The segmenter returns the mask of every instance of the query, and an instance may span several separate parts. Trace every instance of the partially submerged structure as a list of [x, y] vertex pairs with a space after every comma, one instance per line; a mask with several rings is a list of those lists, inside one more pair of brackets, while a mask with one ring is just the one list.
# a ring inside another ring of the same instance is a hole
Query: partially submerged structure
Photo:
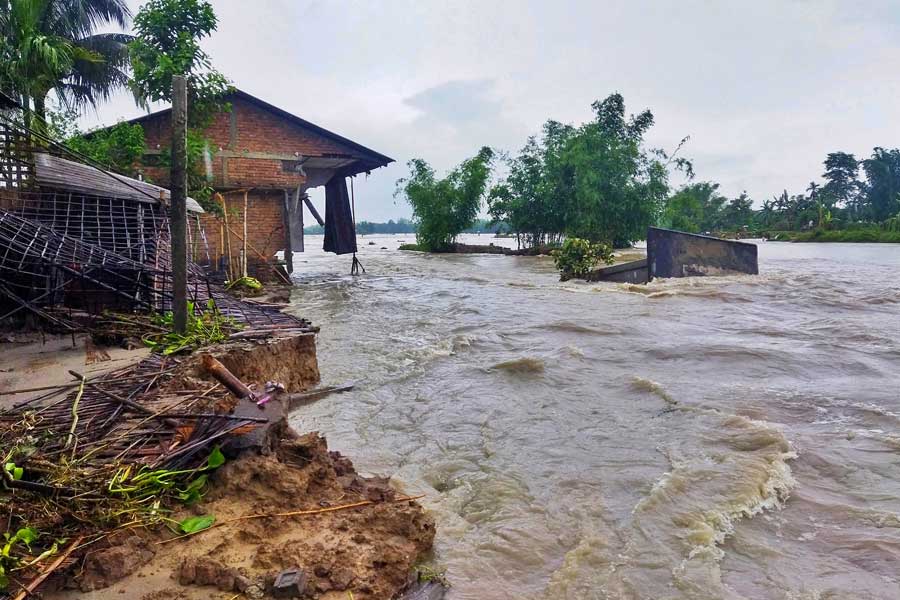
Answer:
[[[304, 251], [304, 203], [317, 223], [325, 227], [325, 250], [341, 254], [356, 252], [352, 181], [349, 193], [346, 179], [388, 165], [393, 159], [312, 123], [240, 90], [236, 90], [224, 98], [230, 109], [215, 115], [204, 132], [210, 144], [207, 148], [207, 176], [225, 210], [222, 217], [207, 212], [200, 220], [208, 243], [211, 267], [218, 271], [243, 271], [249, 262], [251, 271], [271, 265], [276, 253], [283, 251], [287, 271], [292, 270], [292, 254]], [[166, 185], [170, 176], [159, 160], [171, 143], [171, 108], [131, 120], [144, 129], [147, 146], [144, 171], [149, 178]], [[326, 202], [324, 220], [309, 198], [308, 189], [325, 186]]]
[[[163, 188], [106, 171], [48, 139], [17, 124], [15, 115], [0, 115], [0, 323], [27, 316], [59, 330], [79, 330], [106, 310], [162, 312], [171, 308], [172, 290], [169, 250], [168, 191]], [[253, 325], [296, 322], [275, 309], [238, 301], [225, 294], [221, 287], [210, 282], [198, 264], [190, 263], [189, 297], [197, 307], [204, 307], [212, 298], [221, 312]], [[199, 219], [203, 209], [191, 199], [189, 242], [198, 256], [205, 245]]]
[[606, 281], [632, 283], [647, 283], [655, 278], [729, 275], [739, 273], [758, 275], [757, 245], [753, 244], [660, 228], [650, 227], [647, 234], [647, 258], [595, 270], [586, 277], [591, 281]]

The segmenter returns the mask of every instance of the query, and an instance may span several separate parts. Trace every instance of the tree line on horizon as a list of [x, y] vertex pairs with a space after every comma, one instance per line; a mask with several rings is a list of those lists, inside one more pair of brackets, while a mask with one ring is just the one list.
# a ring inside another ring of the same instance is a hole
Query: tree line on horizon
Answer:
[[752, 200], [744, 193], [730, 200], [718, 192], [719, 185], [711, 182], [690, 183], [684, 186], [669, 198], [660, 221], [664, 226], [691, 232], [734, 232], [745, 230], [752, 232], [785, 232], [824, 230], [838, 231], [853, 228], [880, 228], [895, 232], [900, 208], [900, 150], [876, 147], [868, 159], [859, 160], [852, 153], [840, 152], [829, 153], [823, 163], [822, 184], [812, 181], [802, 193], [790, 195], [786, 190], [771, 199], [763, 201], [760, 208], [754, 209]]
[[[400, 218], [396, 220], [391, 219], [386, 222], [374, 222], [363, 220], [356, 223], [356, 232], [360, 235], [397, 234], [416, 233], [418, 227], [415, 221], [405, 218]], [[471, 226], [460, 233], [481, 233], [502, 234], [507, 230], [505, 223], [496, 223], [489, 219], [476, 219]], [[324, 227], [320, 225], [304, 226], [304, 233], [308, 235], [324, 235]]]

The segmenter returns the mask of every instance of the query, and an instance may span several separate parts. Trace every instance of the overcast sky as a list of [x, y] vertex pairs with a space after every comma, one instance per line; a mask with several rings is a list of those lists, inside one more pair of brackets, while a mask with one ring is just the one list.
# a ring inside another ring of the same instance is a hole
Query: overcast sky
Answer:
[[[698, 180], [718, 181], [729, 197], [746, 189], [757, 204], [786, 188], [797, 194], [820, 175], [825, 154], [836, 149], [868, 156], [873, 146], [900, 146], [900, 3], [891, 0], [841, 1], [714, 0], [644, 1], [407, 1], [213, 0], [221, 24], [204, 46], [218, 68], [242, 90], [396, 159], [395, 163], [356, 184], [359, 219], [380, 220], [410, 215], [409, 207], [392, 196], [396, 180], [406, 174], [406, 160], [421, 156], [442, 173], [486, 145], [515, 152], [549, 118], [577, 124], [590, 118], [590, 103], [615, 91], [623, 93], [629, 113], [650, 108], [657, 119], [648, 143], [671, 150], [686, 134], [692, 137], [683, 154], [694, 160]], [[89, 117], [85, 124], [108, 124], [141, 114], [124, 93]]]

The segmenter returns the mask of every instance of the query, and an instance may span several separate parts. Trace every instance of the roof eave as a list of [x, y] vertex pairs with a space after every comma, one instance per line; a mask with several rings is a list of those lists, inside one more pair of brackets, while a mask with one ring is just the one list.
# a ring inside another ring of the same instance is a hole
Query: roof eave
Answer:
[[[396, 161], [392, 158], [371, 149], [360, 144], [299, 117], [285, 110], [268, 103], [250, 94], [239, 89], [235, 89], [229, 96], [238, 97], [293, 122], [299, 126], [310, 130], [323, 136], [348, 146], [367, 156], [357, 158], [364, 159], [372, 159], [364, 161], [376, 165], [372, 168], [380, 168]], [[131, 124], [141, 123], [171, 112], [171, 108], [167, 108], [131, 119], [123, 122]], [[99, 129], [107, 129], [111, 126]]]

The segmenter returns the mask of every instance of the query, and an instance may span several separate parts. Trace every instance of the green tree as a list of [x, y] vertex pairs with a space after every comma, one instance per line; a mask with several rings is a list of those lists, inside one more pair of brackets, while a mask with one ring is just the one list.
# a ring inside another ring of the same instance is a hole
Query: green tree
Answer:
[[494, 151], [484, 146], [475, 157], [465, 160], [442, 179], [437, 178], [434, 171], [427, 162], [421, 159], [414, 159], [408, 162], [410, 177], [398, 180], [395, 196], [403, 196], [410, 203], [418, 227], [416, 235], [418, 244], [428, 251], [440, 251], [448, 248], [458, 235], [473, 224], [480, 210], [490, 177]]
[[754, 211], [752, 205], [754, 204], [745, 191], [739, 196], [730, 200], [724, 208], [720, 224], [721, 229], [736, 231], [751, 225], [753, 221]]
[[545, 158], [548, 152], [547, 139], [540, 145], [535, 137], [530, 137], [518, 156], [508, 161], [509, 173], [506, 179], [493, 187], [488, 197], [488, 211], [495, 223], [504, 222], [515, 232], [520, 242], [524, 241], [526, 247], [535, 247], [551, 242], [557, 241], [565, 229], [564, 214], [565, 203], [558, 200], [553, 193], [552, 185], [548, 179]]
[[[53, 90], [64, 105], [70, 108], [79, 108], [85, 105], [95, 106], [127, 82], [128, 46], [131, 36], [119, 33], [95, 33], [96, 29], [110, 23], [123, 27], [127, 25], [130, 12], [124, 0], [0, 0], [0, 86], [20, 98], [25, 108], [33, 108], [42, 126], [46, 120], [46, 102], [48, 94]], [[26, 115], [26, 125], [30, 124], [30, 117]]]
[[704, 207], [698, 195], [688, 188], [683, 188], [668, 199], [660, 224], [664, 227], [691, 233], [700, 233], [705, 218]]
[[[661, 151], [649, 151], [644, 148], [643, 139], [655, 120], [649, 110], [627, 118], [623, 97], [617, 93], [592, 104], [596, 118], [580, 127], [565, 140], [558, 167], [560, 195], [568, 195], [566, 209], [566, 236], [602, 241], [620, 248], [645, 237], [648, 226], [656, 223], [661, 214], [668, 192], [668, 163], [672, 160]], [[690, 162], [674, 158], [676, 166], [690, 170]]]
[[210, 58], [200, 47], [200, 41], [210, 35], [216, 28], [218, 21], [211, 4], [203, 0], [149, 0], [139, 11], [133, 20], [137, 37], [130, 45], [133, 79], [130, 85], [137, 102], [144, 106], [157, 101], [171, 101], [173, 75], [184, 75], [188, 81], [189, 104], [189, 126], [201, 127], [207, 124], [210, 117], [222, 108], [221, 98], [232, 89], [228, 80], [212, 66]]
[[123, 121], [113, 126], [97, 130], [85, 135], [76, 135], [66, 140], [66, 145], [76, 151], [87, 156], [103, 165], [108, 169], [129, 176], [134, 176], [146, 149], [144, 130], [139, 124], [130, 124]]
[[759, 224], [766, 228], [771, 228], [774, 220], [775, 212], [775, 205], [773, 201], [769, 200], [763, 201], [761, 210], [756, 214]]
[[863, 169], [866, 175], [865, 197], [866, 201], [866, 210], [871, 219], [877, 222], [883, 221], [896, 214], [900, 209], [900, 149], [893, 149], [889, 150], [876, 146], [871, 157], [863, 161]]
[[858, 218], [860, 213], [860, 207], [859, 203], [862, 186], [858, 178], [860, 164], [853, 154], [842, 152], [834, 152], [828, 154], [824, 162], [825, 170], [823, 177], [826, 181], [825, 185], [821, 188], [821, 193], [825, 196], [824, 203], [830, 207], [838, 205], [849, 209], [851, 213]]
[[697, 233], [717, 230], [723, 228], [724, 209], [727, 199], [718, 192], [719, 184], [710, 182], [696, 182], [685, 185], [667, 201], [665, 210], [660, 222], [665, 226], [680, 230]]
[[[202, 0], [149, 0], [139, 11], [133, 20], [137, 36], [130, 46], [133, 79], [130, 85], [137, 102], [144, 106], [156, 101], [172, 101], [172, 77], [178, 74], [185, 75], [188, 85], [188, 191], [207, 211], [221, 213], [221, 205], [211, 199], [213, 191], [207, 176], [206, 167], [211, 145], [203, 132], [217, 112], [231, 109], [224, 101], [224, 96], [233, 89], [227, 79], [212, 67], [210, 58], [201, 48], [199, 42], [210, 35], [217, 25], [217, 18], [210, 3]], [[164, 153], [162, 159], [164, 166], [170, 163], [169, 153]]]

